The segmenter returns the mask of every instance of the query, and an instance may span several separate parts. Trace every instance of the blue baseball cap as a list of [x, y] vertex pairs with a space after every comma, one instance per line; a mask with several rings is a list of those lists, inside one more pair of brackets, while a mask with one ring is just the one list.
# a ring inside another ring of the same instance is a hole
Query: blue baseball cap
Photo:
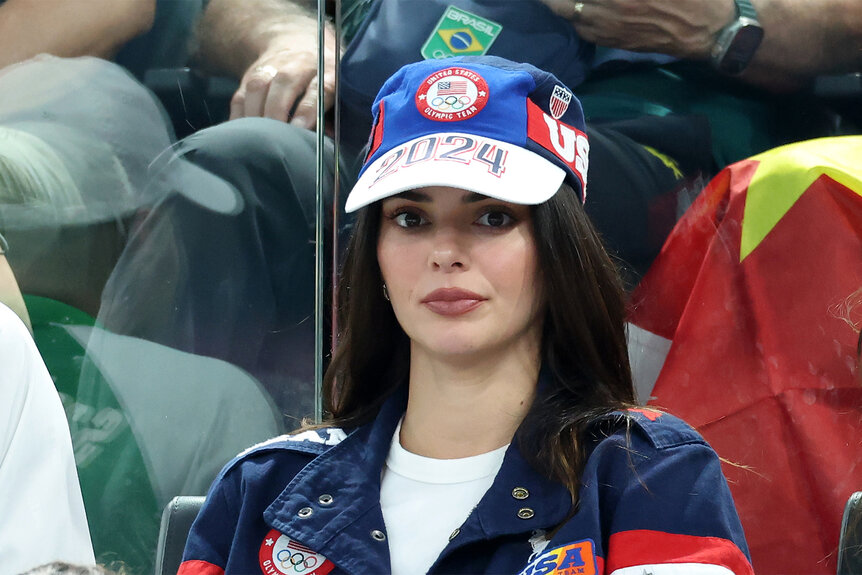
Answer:
[[379, 200], [412, 189], [429, 186], [456, 187], [517, 204], [537, 205], [551, 198], [565, 180], [585, 200], [589, 148], [581, 105], [570, 90], [554, 76], [531, 65], [512, 62], [498, 57], [484, 56], [429, 60], [406, 65], [385, 82], [373, 104], [374, 122], [367, 155], [357, 182], [347, 198], [345, 209], [350, 213]]

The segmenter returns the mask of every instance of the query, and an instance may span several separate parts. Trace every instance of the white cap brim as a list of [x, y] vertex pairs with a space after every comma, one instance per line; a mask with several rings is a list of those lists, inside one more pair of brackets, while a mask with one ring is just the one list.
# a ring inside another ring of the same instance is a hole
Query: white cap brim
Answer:
[[516, 204], [533, 205], [546, 201], [556, 193], [565, 178], [564, 170], [537, 154], [515, 144], [472, 134], [448, 132], [421, 136], [396, 147], [377, 159], [366, 168], [348, 196], [345, 207], [347, 213], [353, 212], [374, 202], [409, 190], [432, 186], [452, 187], [466, 190]]

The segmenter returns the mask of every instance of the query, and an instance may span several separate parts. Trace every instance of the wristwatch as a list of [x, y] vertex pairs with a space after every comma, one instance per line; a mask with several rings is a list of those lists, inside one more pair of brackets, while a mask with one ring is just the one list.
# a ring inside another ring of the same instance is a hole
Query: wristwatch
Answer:
[[714, 67], [720, 71], [732, 75], [738, 75], [745, 69], [752, 59], [763, 38], [764, 32], [762, 27], [758, 20], [757, 13], [750, 0], [734, 0], [736, 9], [736, 19], [720, 31], [712, 51], [711, 60]]

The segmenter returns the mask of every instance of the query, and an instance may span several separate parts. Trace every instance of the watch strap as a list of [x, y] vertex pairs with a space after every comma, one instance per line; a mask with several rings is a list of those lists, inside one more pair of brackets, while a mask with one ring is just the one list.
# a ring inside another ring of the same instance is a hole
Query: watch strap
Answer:
[[[746, 68], [762, 39], [763, 30], [758, 20], [756, 11], [750, 0], [734, 0], [737, 12], [735, 19], [719, 32], [711, 54], [711, 63], [716, 69], [731, 75], [738, 75]], [[730, 52], [731, 58], [727, 58], [730, 50], [736, 41], [739, 34], [743, 32], [750, 34], [752, 29], [760, 29], [760, 38], [755, 40], [753, 45], [750, 39]]]
[[748, 18], [756, 21], [758, 20], [758, 16], [756, 11], [750, 0], [734, 0], [737, 12], [737, 18]]

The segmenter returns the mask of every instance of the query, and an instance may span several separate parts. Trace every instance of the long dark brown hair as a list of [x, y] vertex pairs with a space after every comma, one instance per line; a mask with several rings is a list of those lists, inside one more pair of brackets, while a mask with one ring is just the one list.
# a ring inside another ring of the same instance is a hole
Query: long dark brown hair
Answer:
[[[586, 454], [588, 427], [602, 414], [634, 405], [635, 400], [626, 346], [624, 292], [619, 275], [572, 188], [565, 184], [548, 202], [530, 208], [547, 306], [542, 343], [542, 368], [547, 377], [517, 434], [523, 453], [539, 471], [567, 486], [575, 502]], [[385, 399], [407, 379], [409, 368], [409, 341], [382, 292], [382, 278], [376, 257], [381, 215], [378, 202], [360, 211], [344, 259], [336, 314], [340, 331], [336, 352], [324, 378], [327, 424], [350, 428], [372, 421]]]

